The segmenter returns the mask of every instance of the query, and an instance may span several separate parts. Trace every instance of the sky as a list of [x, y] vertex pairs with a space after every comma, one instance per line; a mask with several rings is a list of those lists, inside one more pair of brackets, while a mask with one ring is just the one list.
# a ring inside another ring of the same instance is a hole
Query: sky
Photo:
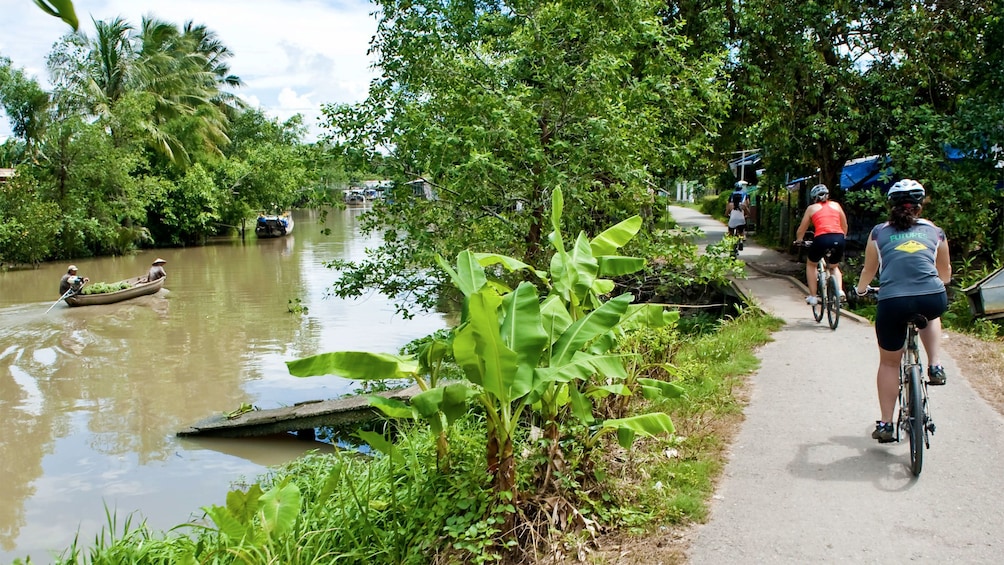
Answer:
[[[94, 32], [93, 20], [109, 20], [120, 17], [137, 27], [144, 16], [151, 16], [181, 26], [189, 21], [207, 26], [233, 52], [231, 71], [246, 83], [235, 93], [273, 117], [284, 120], [297, 113], [302, 114], [310, 132], [306, 141], [313, 141], [322, 130], [316, 126], [321, 104], [358, 102], [365, 99], [369, 82], [377, 72], [371, 68], [373, 58], [366, 54], [376, 27], [375, 6], [365, 0], [73, 0], [82, 32], [93, 38]], [[45, 90], [50, 87], [44, 61], [54, 43], [71, 30], [66, 24], [40, 10], [32, 0], [0, 0], [4, 23], [0, 28], [0, 55], [10, 59], [15, 67], [36, 78]], [[9, 121], [0, 109], [0, 141], [11, 135]]]

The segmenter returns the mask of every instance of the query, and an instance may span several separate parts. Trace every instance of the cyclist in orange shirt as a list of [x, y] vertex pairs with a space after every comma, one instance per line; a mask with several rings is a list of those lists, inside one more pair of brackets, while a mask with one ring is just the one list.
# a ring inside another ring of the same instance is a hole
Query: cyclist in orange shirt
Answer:
[[817, 304], [817, 286], [816, 273], [818, 261], [826, 254], [827, 250], [833, 249], [826, 265], [835, 278], [842, 301], [845, 296], [842, 284], [842, 274], [839, 267], [845, 248], [845, 237], [848, 230], [848, 225], [845, 213], [839, 204], [829, 200], [829, 189], [823, 184], [817, 184], [810, 191], [811, 205], [806, 209], [796, 234], [797, 239], [796, 244], [801, 244], [811, 223], [814, 228], [813, 244], [807, 250], [806, 276], [809, 293], [805, 301], [810, 305]]

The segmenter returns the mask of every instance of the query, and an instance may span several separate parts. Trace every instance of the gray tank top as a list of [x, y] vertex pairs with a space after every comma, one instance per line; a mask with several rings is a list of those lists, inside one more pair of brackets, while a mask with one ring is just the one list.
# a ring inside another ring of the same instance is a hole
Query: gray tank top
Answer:
[[943, 230], [925, 219], [919, 219], [916, 224], [906, 231], [900, 231], [887, 222], [874, 226], [870, 237], [877, 245], [879, 251], [880, 271], [879, 277], [881, 290], [878, 296], [879, 300], [904, 296], [934, 294], [944, 291], [944, 285], [938, 276], [935, 261], [938, 246], [945, 242], [946, 238]]

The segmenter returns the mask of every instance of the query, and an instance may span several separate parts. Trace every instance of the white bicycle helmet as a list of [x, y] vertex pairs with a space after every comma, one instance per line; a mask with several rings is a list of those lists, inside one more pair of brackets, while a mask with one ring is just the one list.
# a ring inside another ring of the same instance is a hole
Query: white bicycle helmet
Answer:
[[818, 184], [811, 188], [810, 194], [810, 198], [813, 203], [820, 202], [824, 200], [828, 197], [829, 193], [828, 188], [823, 184]]
[[926, 194], [923, 185], [916, 181], [911, 179], [901, 179], [892, 185], [888, 191], [887, 198], [891, 204], [897, 204], [910, 203], [917, 205], [921, 204]]

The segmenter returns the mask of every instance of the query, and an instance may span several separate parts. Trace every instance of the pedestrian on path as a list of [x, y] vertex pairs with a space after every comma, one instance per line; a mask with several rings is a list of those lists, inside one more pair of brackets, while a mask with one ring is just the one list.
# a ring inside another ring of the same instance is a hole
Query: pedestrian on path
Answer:
[[925, 192], [922, 184], [910, 179], [903, 179], [892, 185], [887, 196], [890, 207], [889, 221], [874, 227], [866, 247], [865, 262], [856, 290], [859, 296], [866, 294], [868, 285], [878, 272], [880, 281], [875, 327], [880, 356], [876, 379], [881, 415], [871, 436], [881, 443], [894, 441], [893, 413], [897, 399], [899, 383], [899, 365], [903, 352], [909, 319], [919, 313], [930, 321], [919, 333], [928, 357], [928, 382], [932, 385], [943, 385], [946, 381], [945, 371], [940, 362], [941, 315], [947, 308], [947, 295], [945, 286], [951, 279], [951, 266], [948, 245], [944, 231], [928, 220], [920, 218]]

